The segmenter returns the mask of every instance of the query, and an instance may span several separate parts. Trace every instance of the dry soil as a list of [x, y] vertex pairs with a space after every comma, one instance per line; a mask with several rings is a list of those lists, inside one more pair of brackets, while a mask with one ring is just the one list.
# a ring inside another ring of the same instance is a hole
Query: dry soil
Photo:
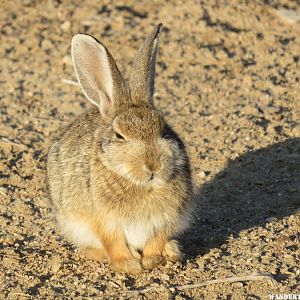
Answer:
[[[1, 101], [0, 130], [0, 299], [111, 299], [270, 299], [270, 294], [300, 294], [300, 251], [299, 246], [300, 232], [300, 88], [299, 84], [300, 48], [300, 1], [263, 1], [202, 1], [198, 0], [176, 1], [45, 1], [0, 1], [0, 97]], [[73, 34], [80, 32], [92, 34], [108, 46], [126, 77], [129, 73], [132, 58], [148, 32], [160, 21], [166, 25], [161, 35], [157, 67], [155, 103], [186, 143], [190, 157], [198, 206], [195, 220], [191, 227], [180, 239], [186, 255], [182, 262], [170, 263], [138, 276], [113, 273], [107, 265], [86, 260], [77, 249], [60, 236], [53, 220], [45, 183], [45, 162], [50, 143], [57, 136], [58, 130], [90, 107], [76, 83], [70, 56], [70, 41]], [[269, 280], [222, 283], [180, 291], [172, 286], [198, 283], [207, 280], [254, 274], [273, 274], [276, 283]], [[139, 289], [154, 288], [144, 293]]]

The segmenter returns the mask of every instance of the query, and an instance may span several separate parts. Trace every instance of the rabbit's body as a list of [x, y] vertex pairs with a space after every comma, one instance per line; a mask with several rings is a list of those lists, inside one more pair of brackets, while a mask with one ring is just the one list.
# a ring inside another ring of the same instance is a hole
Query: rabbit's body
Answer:
[[[141, 271], [141, 265], [146, 269], [151, 268], [161, 261], [162, 255], [172, 260], [179, 257], [178, 246], [170, 238], [184, 229], [187, 225], [191, 209], [190, 197], [191, 183], [188, 162], [183, 144], [173, 131], [166, 125], [161, 115], [153, 108], [152, 104], [143, 100], [143, 86], [127, 88], [109, 52], [101, 45], [87, 36], [80, 35], [73, 43], [73, 57], [76, 73], [86, 95], [94, 104], [96, 96], [101, 99], [97, 109], [93, 109], [81, 115], [65, 129], [58, 141], [53, 144], [48, 154], [47, 174], [49, 190], [57, 220], [62, 233], [74, 243], [83, 249], [88, 249], [88, 256], [101, 260], [107, 256], [116, 270], [134, 273]], [[100, 74], [101, 80], [93, 73], [90, 81], [86, 69], [94, 68], [84, 60], [81, 66], [82, 52], [79, 57], [75, 48], [83, 49], [92, 55], [100, 53], [98, 58], [102, 65], [102, 70], [108, 74]], [[145, 44], [140, 52], [147, 51], [152, 61], [153, 49], [159, 31], [159, 26], [146, 43], [151, 49], [145, 50]], [[111, 75], [111, 82], [102, 84], [103, 77], [110, 79]], [[137, 64], [136, 68], [142, 73], [144, 68]], [[143, 258], [139, 257], [137, 250], [142, 252]], [[80, 61], [79, 70], [75, 64]], [[97, 89], [101, 86], [104, 91]], [[137, 61], [143, 59], [138, 56]]]
[[[156, 231], [166, 227], [172, 233], [176, 233], [186, 227], [188, 215], [184, 216], [186, 202], [190, 192], [187, 188], [191, 186], [186, 184], [188, 169], [179, 170], [166, 186], [153, 183], [145, 185], [138, 185], [123, 177], [108, 170], [101, 161], [98, 144], [106, 127], [102, 122], [101, 117], [97, 109], [93, 109], [77, 118], [65, 131], [59, 141], [53, 144], [48, 156], [48, 179], [50, 193], [61, 230], [75, 243], [82, 247], [101, 246], [101, 241], [95, 234], [94, 226], [105, 226], [108, 231], [119, 225], [124, 232], [127, 242], [136, 249], [142, 250], [147, 239]], [[61, 215], [65, 216], [62, 220]]]

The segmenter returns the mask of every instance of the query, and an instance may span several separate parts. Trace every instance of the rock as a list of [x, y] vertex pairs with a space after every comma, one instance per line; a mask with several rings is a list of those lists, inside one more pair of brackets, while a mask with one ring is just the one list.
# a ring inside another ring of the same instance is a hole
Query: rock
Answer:
[[41, 48], [45, 50], [52, 48], [53, 45], [52, 44], [50, 41], [51, 40], [45, 39], [42, 41]]
[[293, 10], [287, 9], [282, 8], [282, 9], [277, 10], [276, 13], [279, 16], [284, 20], [287, 22], [292, 23], [296, 23], [300, 21], [300, 12], [297, 12]]
[[274, 222], [279, 220], [275, 217], [269, 217], [264, 220], [269, 223]]
[[70, 56], [71, 55], [65, 55], [62, 60], [62, 63], [66, 65], [72, 65], [72, 60]]
[[50, 261], [50, 268], [53, 273], [55, 273], [60, 269], [61, 265], [61, 261], [60, 257], [56, 256]]
[[160, 277], [164, 280], [169, 281], [170, 280], [170, 276], [167, 274], [162, 273]]
[[201, 178], [205, 178], [206, 176], [206, 175], [204, 171], [200, 171], [197, 175]]
[[296, 209], [293, 214], [293, 215], [298, 216], [300, 216], [300, 209]]
[[258, 113], [258, 112], [257, 108], [256, 108], [252, 106], [248, 106], [244, 107], [242, 110], [241, 108], [241, 112], [242, 112], [247, 115], [257, 115]]
[[65, 32], [69, 32], [71, 27], [71, 23], [69, 21], [65, 21], [65, 22], [61, 24], [60, 28]]
[[1, 242], [5, 245], [13, 245], [14, 243], [14, 239], [10, 236], [5, 236], [4, 239], [3, 237]]

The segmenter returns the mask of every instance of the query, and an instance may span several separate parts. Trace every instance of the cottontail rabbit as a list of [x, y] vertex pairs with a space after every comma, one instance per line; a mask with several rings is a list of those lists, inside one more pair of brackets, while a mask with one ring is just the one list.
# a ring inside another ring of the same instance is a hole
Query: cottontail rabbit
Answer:
[[163, 116], [153, 107], [153, 100], [155, 65], [159, 34], [162, 25], [158, 24], [140, 49], [134, 61], [129, 86], [123, 79], [113, 57], [105, 46], [89, 35], [78, 34], [73, 37], [71, 50], [73, 62], [78, 81], [86, 97], [94, 104], [95, 108], [81, 115], [66, 128], [58, 140], [54, 142], [49, 152], [47, 167], [47, 180], [54, 210], [60, 230], [71, 241], [82, 249], [88, 258], [100, 261], [108, 260], [113, 270], [131, 273], [138, 273], [145, 269], [151, 269], [165, 259], [174, 261], [180, 258], [180, 252], [177, 242], [171, 238], [186, 228], [192, 208], [191, 199], [191, 181], [188, 160], [183, 143], [165, 122]]

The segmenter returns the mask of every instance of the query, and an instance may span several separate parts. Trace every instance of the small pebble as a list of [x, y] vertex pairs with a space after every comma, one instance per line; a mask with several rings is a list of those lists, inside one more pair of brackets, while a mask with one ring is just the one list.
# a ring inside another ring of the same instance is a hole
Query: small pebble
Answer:
[[61, 265], [61, 261], [60, 257], [56, 256], [50, 261], [50, 267], [52, 272], [55, 273], [60, 269]]
[[269, 223], [274, 222], [279, 220], [275, 217], [269, 217], [264, 220]]
[[294, 11], [295, 10], [285, 9], [280, 9], [276, 11], [278, 12], [277, 13], [281, 18], [290, 23], [296, 23], [300, 21], [300, 12]]
[[66, 65], [72, 65], [72, 60], [70, 56], [71, 55], [65, 55], [62, 59], [62, 63]]
[[205, 172], [204, 171], [200, 171], [198, 174], [199, 177], [201, 178], [205, 178], [207, 176]]
[[43, 40], [43, 41], [41, 45], [42, 49], [44, 49], [44, 50], [52, 48], [53, 45], [52, 44], [48, 39], [47, 39]]
[[68, 32], [70, 30], [71, 24], [69, 21], [64, 21], [66, 22], [62, 23], [60, 27], [61, 27], [61, 28], [64, 32]]
[[167, 274], [163, 274], [163, 272], [160, 276], [162, 279], [168, 281], [170, 278], [171, 277]]

